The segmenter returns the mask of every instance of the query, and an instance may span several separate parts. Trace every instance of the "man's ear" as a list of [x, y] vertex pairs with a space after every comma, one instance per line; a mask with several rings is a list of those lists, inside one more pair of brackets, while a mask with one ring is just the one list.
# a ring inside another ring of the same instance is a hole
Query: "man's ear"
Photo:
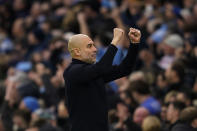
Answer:
[[72, 50], [72, 54], [76, 56], [80, 56], [80, 54], [81, 52], [79, 48], [75, 48]]

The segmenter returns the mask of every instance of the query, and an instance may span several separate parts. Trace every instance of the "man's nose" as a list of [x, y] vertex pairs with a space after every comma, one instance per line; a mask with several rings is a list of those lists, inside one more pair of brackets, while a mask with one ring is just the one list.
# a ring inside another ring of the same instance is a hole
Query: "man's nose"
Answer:
[[97, 49], [94, 45], [93, 50], [95, 52], [97, 52]]

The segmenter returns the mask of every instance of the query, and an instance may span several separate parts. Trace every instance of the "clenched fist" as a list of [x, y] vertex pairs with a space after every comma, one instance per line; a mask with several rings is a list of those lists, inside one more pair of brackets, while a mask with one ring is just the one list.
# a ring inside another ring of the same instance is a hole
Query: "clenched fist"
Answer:
[[128, 34], [130, 39], [132, 43], [140, 43], [141, 35], [141, 34], [140, 30], [134, 28], [130, 28], [130, 30]]
[[114, 28], [113, 35], [114, 33], [113, 41], [112, 39], [112, 44], [116, 46], [118, 43], [118, 41], [119, 43], [122, 38], [124, 34], [124, 30], [123, 30], [119, 28]]

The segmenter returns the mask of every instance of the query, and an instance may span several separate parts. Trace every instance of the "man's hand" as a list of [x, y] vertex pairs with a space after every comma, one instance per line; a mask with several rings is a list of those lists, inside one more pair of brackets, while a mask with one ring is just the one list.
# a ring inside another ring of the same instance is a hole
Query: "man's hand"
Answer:
[[140, 30], [134, 28], [130, 28], [130, 30], [128, 34], [131, 41], [131, 43], [140, 43], [141, 35], [141, 34]]
[[124, 30], [123, 30], [119, 28], [114, 28], [114, 33], [113, 31], [114, 36], [112, 42], [112, 44], [116, 46], [120, 41], [122, 38], [124, 34]]

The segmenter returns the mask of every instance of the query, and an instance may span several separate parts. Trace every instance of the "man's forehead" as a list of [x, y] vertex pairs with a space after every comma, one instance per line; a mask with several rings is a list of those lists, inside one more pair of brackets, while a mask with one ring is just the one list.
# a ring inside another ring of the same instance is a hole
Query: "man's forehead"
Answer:
[[85, 35], [82, 39], [86, 41], [92, 41], [90, 37], [86, 36]]
[[78, 42], [85, 41], [92, 41], [90, 37], [86, 35], [82, 34], [79, 34], [75, 36], [74, 35], [73, 40], [77, 40]]
[[82, 34], [78, 34], [73, 36], [72, 36], [70, 40], [69, 39], [69, 44], [68, 44], [70, 48], [77, 47], [81, 46], [85, 44], [90, 43], [92, 42], [91, 38], [86, 35]]
[[82, 39], [84, 39], [88, 38], [90, 37], [84, 34], [79, 34], [75, 36]]
[[88, 37], [83, 37], [82, 42], [87, 45], [88, 44], [93, 43], [92, 39]]

